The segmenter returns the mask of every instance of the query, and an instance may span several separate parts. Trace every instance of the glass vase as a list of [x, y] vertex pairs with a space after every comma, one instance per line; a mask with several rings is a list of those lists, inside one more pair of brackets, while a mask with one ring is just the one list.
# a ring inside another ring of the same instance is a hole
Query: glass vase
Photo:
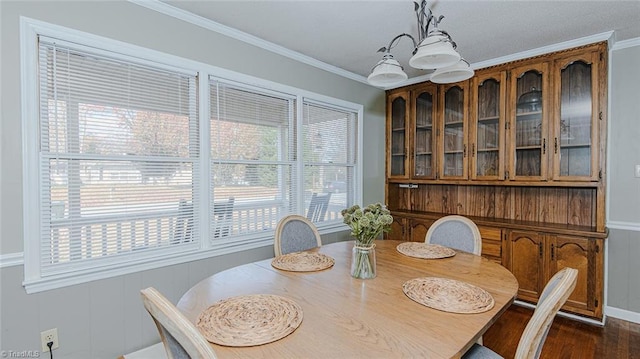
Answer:
[[368, 246], [361, 246], [356, 243], [352, 250], [351, 274], [353, 278], [366, 279], [371, 279], [376, 277], [376, 261], [375, 244]]

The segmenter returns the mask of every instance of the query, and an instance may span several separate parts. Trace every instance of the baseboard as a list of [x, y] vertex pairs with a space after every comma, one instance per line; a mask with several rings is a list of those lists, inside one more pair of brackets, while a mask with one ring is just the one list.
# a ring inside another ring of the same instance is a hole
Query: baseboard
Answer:
[[158, 359], [166, 359], [167, 357], [163, 344], [162, 342], [154, 344], [148, 347], [143, 348], [135, 352], [124, 355], [117, 359], [151, 359], [149, 358]]
[[[606, 316], [602, 318], [604, 319], [601, 321], [595, 319], [584, 317], [569, 313], [560, 311], [556, 314], [559, 316], [578, 321], [593, 325], [604, 327]], [[533, 309], [537, 307], [530, 303], [521, 301], [515, 299], [514, 304], [528, 308]]]
[[608, 306], [604, 308], [607, 316], [616, 318], [635, 323], [640, 324], [640, 313], [622, 309]]

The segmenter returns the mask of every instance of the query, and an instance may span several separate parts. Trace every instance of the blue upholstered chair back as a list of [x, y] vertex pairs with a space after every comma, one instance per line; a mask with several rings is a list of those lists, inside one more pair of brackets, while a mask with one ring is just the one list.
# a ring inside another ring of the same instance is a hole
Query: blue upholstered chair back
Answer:
[[306, 218], [298, 215], [290, 215], [280, 220], [276, 229], [274, 244], [274, 251], [276, 256], [289, 253], [307, 250], [321, 246], [321, 239], [319, 234], [315, 225]]
[[456, 215], [450, 215], [439, 219], [429, 228], [425, 238], [425, 243], [437, 244], [473, 254], [480, 255], [482, 248], [481, 236], [477, 227], [473, 221], [465, 217]]
[[160, 327], [162, 334], [163, 332], [164, 340], [165, 350], [167, 350], [171, 353], [172, 357], [170, 355], [169, 358], [176, 359], [191, 359], [191, 358], [183, 346], [163, 327]]

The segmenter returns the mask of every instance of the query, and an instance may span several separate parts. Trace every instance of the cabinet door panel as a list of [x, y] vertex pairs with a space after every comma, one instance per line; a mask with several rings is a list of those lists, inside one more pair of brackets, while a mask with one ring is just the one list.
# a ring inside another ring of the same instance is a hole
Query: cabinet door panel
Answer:
[[407, 159], [408, 145], [409, 141], [407, 129], [409, 118], [408, 90], [393, 94], [388, 96], [387, 103], [387, 175], [391, 178], [407, 178], [407, 168], [408, 164]]
[[598, 179], [598, 147], [597, 125], [598, 103], [596, 95], [598, 91], [598, 61], [599, 55], [598, 51], [594, 51], [555, 60], [554, 65], [554, 78], [556, 109], [554, 116], [555, 121], [553, 125], [554, 157], [554, 180], [594, 181]]
[[435, 165], [437, 155], [436, 148], [436, 126], [435, 121], [437, 113], [437, 101], [436, 99], [437, 87], [432, 85], [423, 86], [412, 91], [413, 107], [412, 106], [413, 132], [413, 141], [412, 154], [413, 158], [412, 173], [412, 178], [425, 179], [434, 179], [436, 171]]
[[546, 179], [547, 164], [547, 131], [548, 125], [547, 121], [550, 105], [549, 101], [548, 68], [547, 62], [534, 65], [519, 67], [511, 70], [510, 116], [509, 120], [510, 134], [510, 149], [509, 178], [513, 180], [533, 181]]
[[425, 240], [426, 234], [433, 221], [428, 220], [410, 219], [409, 222], [409, 227], [410, 235], [408, 239], [409, 241], [418, 242], [424, 242]]
[[385, 234], [385, 238], [391, 240], [406, 240], [404, 237], [404, 231], [406, 219], [401, 217], [394, 216], [394, 219], [391, 225], [390, 231]]
[[439, 132], [439, 148], [440, 152], [439, 175], [440, 179], [467, 179], [467, 163], [468, 109], [468, 82], [464, 82], [447, 86], [442, 88], [439, 104], [441, 119], [441, 126]]
[[567, 266], [578, 270], [577, 285], [564, 306], [569, 310], [583, 314], [593, 315], [595, 307], [595, 298], [598, 282], [596, 252], [592, 247], [591, 243], [595, 241], [584, 238], [558, 235], [556, 236], [550, 236], [550, 254], [551, 256], [549, 277]]
[[470, 141], [471, 178], [478, 180], [504, 180], [504, 134], [506, 111], [506, 73], [502, 71], [496, 73], [478, 74], [473, 80], [470, 131]]
[[544, 265], [543, 258], [544, 252], [542, 235], [535, 232], [515, 231], [510, 231], [508, 241], [508, 260], [507, 267], [514, 275], [518, 281], [519, 287], [518, 298], [524, 300], [535, 302], [539, 296], [543, 288], [544, 270]]

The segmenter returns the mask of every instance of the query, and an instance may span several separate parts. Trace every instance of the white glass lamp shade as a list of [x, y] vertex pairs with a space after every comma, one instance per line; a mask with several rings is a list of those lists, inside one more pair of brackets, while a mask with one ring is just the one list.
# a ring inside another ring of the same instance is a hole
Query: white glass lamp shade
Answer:
[[452, 66], [441, 68], [435, 71], [432, 75], [430, 79], [431, 82], [439, 84], [453, 83], [466, 80], [474, 76], [474, 71], [464, 59], [462, 59]]
[[387, 54], [374, 68], [370, 75], [368, 77], [368, 81], [371, 85], [380, 87], [391, 86], [400, 83], [408, 78], [407, 74], [403, 70], [398, 61], [394, 59], [391, 54]]
[[418, 50], [412, 57], [409, 62], [410, 66], [419, 69], [437, 69], [443, 67], [447, 67], [455, 64], [460, 60], [461, 56], [454, 48], [452, 43], [447, 36], [440, 33], [430, 35], [421, 42], [418, 46]]

